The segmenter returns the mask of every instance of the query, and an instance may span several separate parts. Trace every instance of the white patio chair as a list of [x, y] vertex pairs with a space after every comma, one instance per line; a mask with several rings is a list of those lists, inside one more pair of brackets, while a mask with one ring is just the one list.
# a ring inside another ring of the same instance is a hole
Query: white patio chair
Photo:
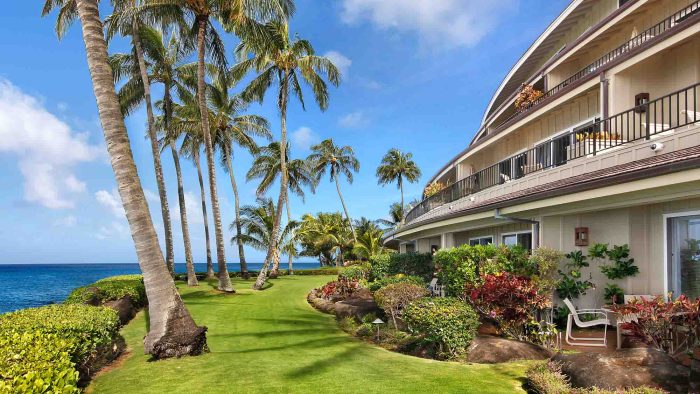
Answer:
[[688, 124], [689, 123], [700, 123], [700, 112], [688, 110], [684, 110], [682, 111], [686, 116]]
[[[569, 299], [567, 298], [563, 300], [570, 312], [567, 319], [566, 337], [566, 341], [569, 345], [576, 346], [588, 346], [607, 347], [607, 327], [610, 323], [607, 313], [600, 309], [581, 309], [577, 310]], [[574, 323], [579, 327], [582, 328], [592, 327], [602, 325], [604, 326], [604, 333], [602, 337], [584, 338], [586, 337], [574, 337], [572, 334], [572, 327]], [[604, 316], [601, 318], [589, 321], [580, 321], [579, 315], [592, 314]]]
[[428, 286], [428, 290], [430, 291], [431, 296], [445, 297], [444, 296], [443, 289], [442, 285], [438, 284], [438, 278], [433, 278], [429, 284]]
[[[637, 314], [631, 314], [623, 315], [615, 314], [615, 320], [617, 344], [617, 349], [621, 349], [622, 343], [622, 338], [623, 330], [619, 327], [623, 324], [635, 322], [637, 321]], [[655, 299], [653, 295], [629, 295], [625, 294], [624, 297], [624, 303], [627, 304], [634, 300], [643, 300], [647, 301]], [[627, 334], [627, 332], [624, 333]]]

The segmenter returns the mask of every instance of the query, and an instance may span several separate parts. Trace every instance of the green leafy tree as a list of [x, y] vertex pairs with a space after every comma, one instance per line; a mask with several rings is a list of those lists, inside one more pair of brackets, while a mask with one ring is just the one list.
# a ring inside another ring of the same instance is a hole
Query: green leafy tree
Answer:
[[376, 174], [379, 185], [385, 185], [391, 183], [396, 182], [401, 194], [401, 222], [403, 222], [405, 209], [404, 196], [404, 180], [413, 183], [417, 182], [421, 175], [421, 171], [415, 162], [412, 157], [412, 153], [404, 153], [397, 149], [390, 149], [383, 158], [377, 169]]
[[299, 240], [302, 247], [301, 255], [318, 257], [321, 265], [330, 265], [335, 261], [336, 265], [341, 265], [344, 252], [351, 250], [354, 245], [346, 220], [338, 213], [319, 213], [316, 215], [307, 214], [302, 217], [301, 224], [298, 231]]
[[[322, 111], [328, 108], [328, 90], [323, 75], [334, 85], [338, 86], [340, 82], [340, 73], [336, 67], [328, 58], [317, 56], [310, 42], [299, 38], [290, 39], [288, 25], [285, 21], [272, 21], [257, 29], [248, 29], [241, 35], [242, 41], [236, 50], [239, 62], [233, 69], [234, 78], [240, 79], [250, 71], [255, 71], [257, 75], [242, 92], [244, 99], [262, 102], [266, 93], [274, 83], [277, 87], [277, 104], [280, 114], [281, 125], [280, 144], [280, 190], [274, 227], [275, 233], [280, 231], [282, 207], [286, 200], [288, 185], [287, 158], [286, 150], [287, 144], [287, 110], [290, 93], [295, 95], [305, 109], [300, 80], [304, 80], [311, 88], [315, 99]], [[278, 245], [270, 245], [266, 258], [253, 289], [261, 289], [268, 274], [270, 260]]]

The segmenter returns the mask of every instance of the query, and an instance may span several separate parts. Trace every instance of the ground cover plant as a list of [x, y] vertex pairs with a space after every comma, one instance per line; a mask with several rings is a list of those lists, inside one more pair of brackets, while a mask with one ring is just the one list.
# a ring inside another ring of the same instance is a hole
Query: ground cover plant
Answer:
[[147, 302], [142, 275], [122, 275], [101, 279], [90, 285], [77, 288], [71, 292], [64, 303], [89, 303], [93, 297], [97, 297], [100, 303], [121, 299], [126, 296], [130, 296], [132, 303], [136, 306], [144, 306]]

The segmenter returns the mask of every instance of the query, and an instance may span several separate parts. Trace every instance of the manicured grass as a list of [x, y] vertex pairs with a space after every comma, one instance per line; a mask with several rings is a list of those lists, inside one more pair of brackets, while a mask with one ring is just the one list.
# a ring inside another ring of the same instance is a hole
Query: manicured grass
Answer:
[[360, 341], [340, 331], [333, 317], [317, 312], [306, 303], [305, 296], [310, 289], [332, 280], [333, 276], [293, 276], [272, 280], [272, 286], [261, 292], [250, 291], [251, 281], [234, 280], [237, 295], [223, 295], [216, 292], [211, 284], [203, 283], [197, 288], [180, 287], [183, 298], [197, 322], [208, 327], [208, 341], [211, 352], [202, 356], [151, 362], [143, 354], [141, 341], [146, 332], [144, 313], [140, 313], [122, 332], [132, 352], [123, 363], [97, 377], [88, 390], [97, 393], [250, 393], [254, 392], [335, 393], [479, 392], [500, 393], [520, 392], [527, 363], [511, 363], [496, 365], [465, 365], [421, 359], [391, 352]]

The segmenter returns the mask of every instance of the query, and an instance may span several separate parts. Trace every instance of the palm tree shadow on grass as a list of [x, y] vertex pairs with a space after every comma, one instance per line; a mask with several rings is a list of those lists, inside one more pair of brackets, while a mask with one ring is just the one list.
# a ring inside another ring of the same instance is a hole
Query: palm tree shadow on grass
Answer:
[[[346, 362], [350, 359], [350, 356], [356, 352], [361, 350], [359, 346], [355, 345], [340, 353], [331, 356], [324, 359], [320, 359], [309, 364], [300, 367], [284, 375], [288, 378], [295, 379], [303, 377], [307, 377], [311, 375], [317, 375], [327, 371], [330, 367], [339, 368], [341, 363]], [[347, 342], [348, 338], [339, 337], [338, 339], [341, 339]]]

